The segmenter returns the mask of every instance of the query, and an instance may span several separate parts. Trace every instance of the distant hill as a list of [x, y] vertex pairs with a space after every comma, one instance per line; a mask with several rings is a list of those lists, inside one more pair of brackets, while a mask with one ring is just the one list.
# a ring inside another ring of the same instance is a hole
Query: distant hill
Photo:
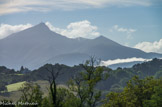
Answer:
[[110, 68], [115, 70], [116, 69], [119, 67], [124, 68], [130, 68], [134, 65], [140, 63], [142, 63], [142, 61], [133, 61], [135, 62], [122, 63], [114, 64], [107, 66]]
[[[67, 85], [68, 80], [69, 80], [76, 74], [81, 71], [84, 71], [84, 69], [82, 66], [82, 64], [75, 66], [72, 67], [61, 64], [54, 64], [56, 65], [49, 64], [45, 64], [45, 65], [41, 67], [30, 72], [24, 74], [24, 73], [20, 71], [16, 71], [11, 69], [9, 69], [3, 66], [0, 66], [0, 76], [1, 80], [0, 82], [0, 86], [2, 89], [7, 85], [19, 82], [26, 81], [34, 81], [43, 80], [43, 81], [48, 79], [49, 73], [46, 68], [51, 69], [52, 67], [54, 71], [59, 71], [61, 75], [57, 78], [57, 83]], [[118, 68], [114, 70], [111, 69], [106, 67], [103, 67], [105, 71], [107, 71], [109, 75], [108, 79], [102, 81], [98, 84], [98, 88], [102, 89], [103, 90], [111, 90], [116, 86], [118, 86], [118, 88], [121, 88], [125, 86], [127, 81], [130, 80], [133, 76], [137, 75], [141, 78], [143, 78], [149, 76], [153, 76], [154, 78], [158, 78], [162, 77], [162, 59], [156, 59], [156, 58], [151, 61], [146, 62], [139, 64], [135, 64], [133, 67], [129, 68]]]
[[158, 57], [156, 58], [162, 57], [162, 55], [161, 54], [151, 53], [146, 53], [138, 49], [131, 48], [129, 47], [123, 46], [103, 36], [98, 37], [94, 39], [87, 39], [81, 38], [71, 39], [51, 31], [44, 23], [40, 23], [40, 24], [22, 31], [12, 34], [6, 38], [0, 40], [0, 65], [3, 65], [8, 67], [11, 68], [19, 69], [22, 65], [30, 69], [34, 69], [39, 67], [47, 63], [53, 63], [51, 64], [59, 63], [69, 65], [76, 65], [80, 63], [82, 63], [92, 55], [105, 61], [110, 59], [125, 58], [137, 57], [140, 58], [151, 58]]

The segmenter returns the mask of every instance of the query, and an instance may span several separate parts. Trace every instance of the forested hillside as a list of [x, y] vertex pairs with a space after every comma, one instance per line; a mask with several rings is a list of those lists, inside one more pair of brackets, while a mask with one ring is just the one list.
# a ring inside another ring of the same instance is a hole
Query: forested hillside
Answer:
[[[27, 92], [27, 94], [29, 90], [35, 90], [40, 91], [37, 93], [42, 93], [39, 100], [43, 101], [45, 106], [46, 102], [50, 105], [57, 105], [55, 98], [61, 98], [58, 100], [64, 99], [66, 103], [64, 106], [63, 102], [57, 103], [61, 107], [69, 107], [72, 103], [71, 101], [75, 99], [76, 104], [71, 107], [79, 106], [78, 107], [90, 106], [91, 107], [104, 104], [103, 107], [112, 106], [109, 100], [116, 102], [115, 105], [123, 105], [120, 107], [127, 107], [131, 104], [127, 104], [127, 100], [121, 100], [117, 98], [123, 95], [123, 99], [128, 97], [126, 94], [130, 86], [131, 87], [139, 87], [137, 90], [131, 90], [133, 93], [139, 90], [141, 85], [142, 87], [146, 85], [146, 91], [149, 84], [152, 87], [156, 86], [159, 87], [162, 75], [162, 60], [156, 58], [151, 61], [140, 64], [135, 65], [131, 68], [120, 68], [120, 67], [115, 70], [113, 70], [107, 67], [101, 66], [96, 66], [95, 60], [89, 60], [84, 64], [77, 65], [72, 67], [60, 64], [51, 65], [53, 64], [47, 64], [35, 70], [31, 71], [27, 68], [21, 67], [20, 70], [16, 71], [14, 69], [10, 69], [3, 66], [0, 67], [0, 99], [3, 100], [4, 98], [8, 100], [14, 100], [16, 99], [12, 99], [15, 94], [13, 93], [18, 93], [19, 95], [16, 100], [18, 99], [21, 101], [26, 101], [22, 98], [23, 92]], [[152, 104], [152, 100], [155, 101], [154, 95], [156, 97], [162, 91], [155, 87], [149, 90], [150, 96], [146, 97], [141, 96], [144, 101], [144, 105]], [[9, 91], [8, 86], [14, 86], [17, 90]], [[138, 103], [138, 105], [143, 105], [143, 103], [139, 102], [133, 103], [132, 101], [131, 105]], [[16, 88], [16, 85], [22, 83], [25, 85]], [[25, 87], [29, 87], [32, 88], [28, 90], [24, 90]], [[64, 88], [59, 88], [58, 86], [60, 83]], [[48, 96], [49, 92], [54, 96]], [[66, 94], [68, 96], [63, 97], [62, 94]], [[53, 101], [49, 101], [48, 98], [53, 99]], [[104, 97], [106, 101], [102, 102]], [[107, 98], [105, 98], [106, 94], [108, 94]], [[144, 83], [149, 82], [148, 85]], [[48, 87], [48, 90], [44, 89]], [[77, 93], [77, 97], [75, 94], [73, 93]], [[110, 99], [114, 97], [116, 99]], [[81, 86], [82, 88], [78, 90]], [[132, 97], [136, 98], [134, 95]], [[92, 99], [89, 97], [91, 95]], [[66, 98], [70, 97], [71, 99]], [[42, 106], [41, 104], [38, 106]], [[34, 96], [37, 97], [37, 95]], [[162, 99], [157, 99], [160, 100]]]

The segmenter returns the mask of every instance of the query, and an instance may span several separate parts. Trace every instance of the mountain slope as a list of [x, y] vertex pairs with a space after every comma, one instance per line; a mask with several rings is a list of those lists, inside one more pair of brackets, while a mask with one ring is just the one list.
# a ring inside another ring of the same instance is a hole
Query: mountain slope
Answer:
[[105, 60], [120, 58], [138, 57], [147, 58], [159, 57], [162, 56], [162, 55], [153, 53], [146, 53], [140, 50], [127, 47], [121, 45], [109, 39], [102, 36], [99, 37], [94, 39], [82, 39], [84, 38], [71, 39], [51, 31], [49, 29], [44, 23], [41, 23], [37, 25], [28, 29], [13, 34], [4, 39], [0, 40], [0, 65], [4, 65], [9, 67], [12, 68], [20, 68], [22, 65], [32, 69], [39, 67], [44, 64], [47, 63], [64, 63], [62, 64], [72, 65], [82, 63], [86, 60], [89, 56], [94, 55], [98, 58], [102, 58], [100, 59]]

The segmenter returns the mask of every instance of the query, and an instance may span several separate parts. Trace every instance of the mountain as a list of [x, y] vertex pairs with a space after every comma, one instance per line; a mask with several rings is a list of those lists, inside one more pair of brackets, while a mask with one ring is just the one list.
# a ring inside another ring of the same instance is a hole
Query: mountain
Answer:
[[130, 48], [119, 44], [103, 36], [98, 37], [94, 39], [87, 39], [81, 38], [71, 39], [51, 31], [44, 23], [40, 23], [40, 24], [22, 31], [12, 34], [9, 36], [5, 38], [0, 40], [0, 65], [3, 65], [8, 67], [13, 68], [19, 69], [21, 65], [29, 68], [34, 69], [43, 65], [46, 63], [60, 63], [69, 65], [73, 65], [81, 63], [93, 55], [103, 60], [107, 60], [111, 59], [136, 57], [147, 58], [162, 57], [162, 55], [161, 54], [151, 53], [146, 53], [138, 49]]

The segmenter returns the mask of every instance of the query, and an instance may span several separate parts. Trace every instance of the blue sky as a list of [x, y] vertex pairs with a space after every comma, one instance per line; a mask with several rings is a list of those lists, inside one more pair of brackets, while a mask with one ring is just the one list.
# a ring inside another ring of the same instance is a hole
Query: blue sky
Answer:
[[[134, 47], [141, 49], [147, 52], [153, 51], [154, 52], [162, 53], [162, 1], [160, 0], [120, 0], [46, 0], [46, 3], [42, 0], [1, 0], [0, 5], [0, 23], [2, 28], [2, 24], [15, 25], [20, 25], [20, 24], [24, 25], [28, 23], [32, 25], [35, 25], [41, 22], [49, 22], [51, 25], [60, 29], [67, 29], [67, 26], [75, 22], [75, 23], [83, 21], [88, 21], [92, 28], [93, 26], [97, 27], [93, 29], [98, 33], [93, 35], [102, 35], [119, 43], [127, 46]], [[69, 35], [72, 33], [70, 31]], [[150, 48], [148, 47], [153, 46]]]

